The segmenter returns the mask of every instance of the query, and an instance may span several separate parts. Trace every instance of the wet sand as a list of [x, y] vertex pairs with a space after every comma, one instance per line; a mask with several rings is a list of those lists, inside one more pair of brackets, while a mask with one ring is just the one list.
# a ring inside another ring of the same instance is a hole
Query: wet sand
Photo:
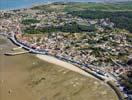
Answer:
[[3, 54], [7, 51], [11, 51], [11, 49], [15, 46], [4, 38], [2, 39], [0, 35], [0, 100], [118, 100], [116, 95], [115, 94], [111, 89], [111, 88], [106, 85], [102, 84], [103, 83], [90, 77], [87, 77], [59, 66], [41, 60], [36, 58], [36, 57], [31, 54], [27, 54], [14, 56], [6, 56]]

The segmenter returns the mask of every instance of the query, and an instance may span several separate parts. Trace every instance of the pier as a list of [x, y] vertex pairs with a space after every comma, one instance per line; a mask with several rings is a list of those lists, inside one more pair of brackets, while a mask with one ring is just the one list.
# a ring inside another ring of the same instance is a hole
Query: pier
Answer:
[[22, 54], [29, 53], [29, 51], [24, 51], [20, 52], [6, 52], [5, 55], [12, 56], [18, 55]]

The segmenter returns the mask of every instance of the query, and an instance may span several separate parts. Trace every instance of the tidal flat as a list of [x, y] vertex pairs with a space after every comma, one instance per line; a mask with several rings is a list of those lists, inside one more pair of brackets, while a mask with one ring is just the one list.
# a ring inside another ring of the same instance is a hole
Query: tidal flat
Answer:
[[8, 40], [4, 37], [0, 37], [0, 100], [118, 100], [118, 99], [116, 95], [112, 89], [108, 86], [100, 81], [97, 80], [90, 77], [88, 77], [81, 75], [77, 73], [61, 67], [60, 66], [49, 63], [48, 63], [37, 58], [33, 55], [29, 53], [27, 54], [20, 55], [14, 56], [5, 56], [4, 53], [10, 51], [13, 47], [17, 47], [14, 45]]

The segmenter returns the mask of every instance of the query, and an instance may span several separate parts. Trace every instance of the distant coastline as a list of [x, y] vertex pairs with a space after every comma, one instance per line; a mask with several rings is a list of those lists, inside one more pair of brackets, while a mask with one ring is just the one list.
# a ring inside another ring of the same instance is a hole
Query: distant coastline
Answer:
[[[85, 1], [74, 1], [66, 2], [62, 1], [56, 2], [52, 1], [54, 2], [41, 2], [43, 3], [39, 2], [41, 3], [36, 3], [23, 6], [16, 7], [6, 8], [1, 8], [1, 3], [0, 6], [0, 11], [5, 11], [18, 10], [29, 9], [36, 6], [40, 6], [50, 4], [59, 3], [57, 4], [62, 3], [85, 3], [83, 2], [89, 3], [93, 3], [95, 1], [89, 1], [91, 2], [87, 1], [83, 0]], [[99, 2], [98, 1], [98, 3], [99, 3]]]
[[[0, 3], [0, 11], [13, 10], [22, 9], [27, 8], [31, 8], [32, 6], [36, 6], [46, 4], [50, 4], [56, 2], [66, 2], [65, 0], [29, 0], [27, 1], [23, 0], [17, 1], [19, 0], [1, 0]], [[90, 2], [88, 1], [93, 2], [98, 1], [100, 0], [93, 0], [95, 1], [89, 0], [90, 1], [85, 0], [75, 0], [77, 1], [73, 0], [69, 0], [71, 1], [67, 0], [67, 2], [86, 2]]]
[[3, 8], [0, 7], [0, 11], [4, 11], [17, 10], [27, 9], [31, 8], [35, 6], [39, 6], [49, 4], [53, 3], [52, 2], [48, 3], [50, 2], [45, 3], [47, 2], [43, 3], [37, 3], [26, 5], [22, 5], [17, 7], [13, 7], [5, 8], [7, 7]]
[[0, 11], [16, 10], [19, 9], [26, 9], [30, 8], [34, 6], [44, 5], [45, 4], [49, 4], [57, 2], [60, 3], [58, 2], [62, 3], [62, 2], [66, 3], [73, 2], [77, 3], [78, 1], [78, 3], [81, 2], [87, 2], [88, 3], [89, 2], [93, 3], [91, 2], [97, 3], [101, 3], [108, 2], [106, 3], [110, 2], [108, 3], [112, 2], [116, 2], [121, 1], [123, 0], [110, 1], [106, 0], [25, 0], [27, 1], [23, 0], [19, 0], [21, 1], [15, 0], [1, 0], [0, 3]]

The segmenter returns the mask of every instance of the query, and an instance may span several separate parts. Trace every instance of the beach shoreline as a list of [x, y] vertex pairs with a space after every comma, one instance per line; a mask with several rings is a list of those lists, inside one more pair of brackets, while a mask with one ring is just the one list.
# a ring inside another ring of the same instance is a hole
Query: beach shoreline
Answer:
[[36, 56], [36, 57], [42, 60], [53, 64], [58, 65], [65, 68], [78, 73], [82, 75], [96, 79], [98, 79], [94, 77], [83, 70], [79, 68], [76, 66], [74, 66], [74, 65], [67, 62], [65, 62], [56, 58], [55, 58], [51, 56], [43, 55], [38, 54], [34, 56]]

